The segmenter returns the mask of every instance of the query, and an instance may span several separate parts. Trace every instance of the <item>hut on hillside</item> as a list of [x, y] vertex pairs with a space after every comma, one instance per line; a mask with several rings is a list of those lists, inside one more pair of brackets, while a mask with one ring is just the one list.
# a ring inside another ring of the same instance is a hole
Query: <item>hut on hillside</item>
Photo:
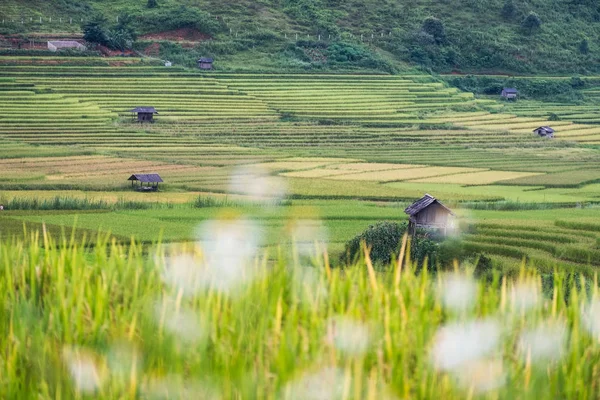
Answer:
[[59, 40], [55, 41], [47, 41], [48, 50], [54, 52], [60, 50], [69, 49], [73, 49], [83, 51], [87, 50], [85, 46], [78, 42], [73, 40], [66, 40], [64, 41]]
[[516, 100], [518, 95], [518, 92], [516, 88], [503, 88], [501, 95], [505, 100]]
[[[161, 184], [163, 181], [159, 175], [155, 173], [151, 173], [149, 174], [135, 174], [131, 175], [128, 179], [132, 183], [132, 187], [139, 191], [157, 191], [160, 182]], [[137, 181], [140, 185], [134, 185]]]
[[405, 209], [405, 213], [409, 215], [409, 232], [414, 235], [418, 228], [426, 229], [435, 230], [445, 235], [454, 229], [454, 220], [455, 214], [447, 207], [431, 195], [425, 193], [425, 196], [415, 202]]
[[153, 107], [137, 107], [129, 111], [132, 113], [132, 118], [134, 121], [137, 113], [137, 121], [141, 123], [145, 122], [149, 122], [154, 123], [154, 114], [158, 115], [157, 110]]
[[553, 138], [554, 136], [555, 130], [552, 128], [548, 126], [542, 126], [533, 130], [533, 132], [537, 134], [538, 136], [548, 138]]
[[205, 70], [211, 70], [213, 69], [213, 65], [214, 59], [212, 58], [201, 57], [201, 58], [197, 60], [198, 66], [200, 69]]

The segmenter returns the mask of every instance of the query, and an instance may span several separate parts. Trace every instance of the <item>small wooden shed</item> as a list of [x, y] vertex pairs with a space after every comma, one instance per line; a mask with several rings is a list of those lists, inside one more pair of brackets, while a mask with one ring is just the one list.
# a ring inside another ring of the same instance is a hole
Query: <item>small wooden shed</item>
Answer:
[[[163, 181], [159, 175], [155, 173], [151, 173], [149, 174], [135, 174], [131, 175], [128, 179], [132, 184], [132, 188], [136, 187], [136, 190], [141, 191], [157, 191], [160, 182], [161, 184]], [[140, 185], [134, 185], [137, 181]]]
[[149, 122], [153, 123], [154, 121], [154, 114], [159, 115], [158, 114], [157, 110], [153, 107], [137, 107], [129, 111], [134, 114], [132, 114], [132, 119], [135, 119], [135, 115], [137, 114], [137, 121], [141, 123], [145, 122]]
[[454, 220], [455, 214], [447, 207], [431, 195], [425, 193], [425, 196], [415, 202], [405, 209], [405, 213], [409, 215], [409, 232], [414, 234], [418, 228], [431, 229], [437, 230], [445, 235], [454, 228]]
[[538, 136], [548, 138], [553, 138], [554, 136], [555, 130], [552, 128], [548, 126], [542, 126], [533, 130], [533, 132], [537, 134]]
[[200, 69], [205, 70], [212, 70], [213, 68], [213, 64], [214, 60], [213, 58], [209, 58], [203, 57], [197, 60], [198, 66]]
[[518, 95], [518, 92], [516, 88], [503, 88], [501, 95], [502, 97], [503, 98], [507, 100], [516, 100]]

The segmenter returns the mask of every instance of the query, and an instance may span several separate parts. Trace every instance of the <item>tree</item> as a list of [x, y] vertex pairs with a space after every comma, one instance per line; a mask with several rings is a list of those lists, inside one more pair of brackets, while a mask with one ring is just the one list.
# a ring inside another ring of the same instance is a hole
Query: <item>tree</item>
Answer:
[[532, 12], [531, 11], [523, 21], [522, 24], [523, 29], [527, 31], [530, 34], [534, 32], [535, 30], [539, 29], [542, 23], [541, 19], [540, 18], [536, 13]]
[[119, 50], [123, 51], [132, 47], [134, 40], [129, 31], [122, 29], [116, 29], [111, 31], [107, 31], [107, 46], [114, 50]]
[[580, 42], [579, 47], [579, 51], [580, 53], [585, 55], [589, 53], [589, 43], [586, 37]]
[[108, 41], [106, 25], [108, 20], [101, 14], [97, 14], [92, 17], [87, 23], [83, 25], [82, 29], [84, 38], [87, 42], [100, 44], [105, 45]]
[[512, 19], [516, 14], [517, 9], [513, 1], [511, 0], [507, 0], [503, 6], [501, 12], [502, 17], [507, 20]]
[[445, 29], [444, 25], [442, 21], [434, 17], [429, 17], [424, 20], [422, 27], [422, 31], [432, 36], [435, 40], [437, 44], [443, 44], [446, 40], [446, 36]]
[[147, 4], [147, 8], [154, 8], [158, 7], [158, 3], [157, 0], [148, 0]]

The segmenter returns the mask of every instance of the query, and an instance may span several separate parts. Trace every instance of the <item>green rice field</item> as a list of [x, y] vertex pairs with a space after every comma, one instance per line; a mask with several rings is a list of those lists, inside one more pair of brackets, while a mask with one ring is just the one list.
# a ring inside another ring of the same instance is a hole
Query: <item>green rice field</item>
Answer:
[[[245, 74], [205, 73], [123, 58], [0, 57], [0, 205], [0, 295], [3, 305], [1, 318], [0, 397], [35, 399], [476, 399], [598, 398], [598, 269], [600, 265], [600, 138], [593, 88], [587, 89], [585, 104], [553, 104], [530, 100], [509, 104], [463, 92], [427, 75]], [[347, 241], [381, 221], [406, 222], [405, 208], [427, 192], [454, 211], [459, 228], [443, 242], [467, 255], [461, 264], [430, 264], [418, 258], [419, 247], [408, 237], [389, 265], [371, 261], [371, 249], [363, 247], [354, 263], [342, 263]], [[136, 173], [159, 173], [163, 180], [157, 192], [138, 192], [127, 178]], [[158, 109], [154, 124], [138, 124], [128, 110], [147, 105]], [[545, 124], [556, 128], [556, 139], [538, 138], [531, 130]], [[560, 121], [548, 121], [548, 112], [561, 113]]]
[[[209, 74], [136, 62], [118, 63], [107, 59], [90, 60], [99, 65], [86, 66], [79, 59], [3, 57], [0, 73], [0, 201], [7, 203], [13, 198], [42, 200], [60, 197], [108, 201], [146, 202], [152, 210], [108, 209], [90, 212], [61, 210], [29, 211], [7, 209], [2, 215], [4, 236], [22, 232], [24, 223], [37, 227], [44, 223], [56, 230], [108, 231], [124, 242], [132, 237], [149, 244], [162, 232], [164, 241], [193, 241], [195, 225], [219, 215], [219, 207], [196, 209], [190, 204], [199, 196], [244, 202], [248, 194], [244, 187], [231, 186], [232, 177], [258, 173], [274, 180], [264, 188], [266, 195], [284, 192], [288, 202], [277, 211], [285, 214], [302, 207], [314, 209], [330, 231], [331, 250], [340, 251], [346, 241], [371, 224], [381, 220], [404, 220], [403, 207], [427, 192], [469, 215], [470, 232], [463, 237], [470, 246], [495, 256], [510, 269], [525, 257], [542, 260], [549, 269], [554, 263], [591, 272], [597, 250], [595, 233], [572, 238], [561, 248], [535, 238], [519, 241], [502, 236], [507, 229], [550, 235], [565, 212], [565, 220], [593, 220], [600, 200], [600, 152], [595, 144], [600, 132], [590, 121], [563, 120], [552, 123], [558, 133], [553, 141], [537, 138], [530, 130], [545, 124], [545, 104], [523, 101], [509, 108], [492, 99], [480, 99], [426, 76], [345, 75]], [[138, 193], [131, 190], [128, 175], [146, 172], [159, 173], [165, 182], [160, 193]], [[154, 124], [136, 124], [128, 110], [138, 106], [153, 106], [159, 111]], [[275, 215], [268, 218], [273, 228], [269, 245], [275, 245], [285, 217]], [[259, 220], [266, 218], [263, 211], [236, 205]], [[529, 220], [529, 215], [552, 215], [552, 220]], [[513, 208], [487, 217], [506, 204]], [[344, 215], [330, 216], [330, 211], [344, 209]], [[583, 249], [579, 256], [564, 247]], [[488, 210], [470, 209], [482, 202]]]

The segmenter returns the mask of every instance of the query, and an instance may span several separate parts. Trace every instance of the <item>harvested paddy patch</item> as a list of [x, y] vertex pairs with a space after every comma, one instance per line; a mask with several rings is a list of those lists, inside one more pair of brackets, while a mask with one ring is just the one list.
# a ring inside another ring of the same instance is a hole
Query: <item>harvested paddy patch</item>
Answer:
[[483, 185], [492, 184], [496, 182], [520, 178], [542, 175], [542, 173], [521, 172], [505, 171], [478, 171], [480, 172], [463, 173], [425, 178], [413, 180], [412, 182], [446, 183], [469, 185]]
[[381, 182], [403, 181], [412, 180], [420, 178], [432, 177], [472, 172], [484, 171], [485, 169], [460, 167], [426, 167], [422, 168], [415, 168], [399, 169], [380, 171], [374, 171], [359, 173], [347, 174], [330, 177], [327, 179]]

